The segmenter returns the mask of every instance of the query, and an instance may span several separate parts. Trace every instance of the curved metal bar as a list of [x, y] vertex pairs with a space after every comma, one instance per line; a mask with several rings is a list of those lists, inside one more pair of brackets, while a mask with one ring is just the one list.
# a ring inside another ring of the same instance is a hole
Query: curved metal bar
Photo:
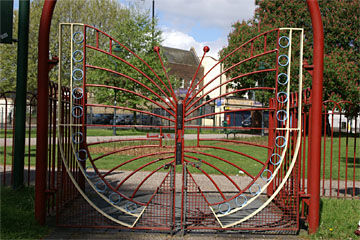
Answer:
[[101, 70], [112, 73], [118, 75], [119, 75], [132, 81], [142, 86], [143, 87], [148, 90], [156, 96], [165, 104], [171, 109], [175, 112], [175, 108], [167, 103], [168, 102], [164, 99], [162, 97], [149, 87], [137, 80], [129, 76], [118, 72], [113, 70], [96, 66], [90, 65], [87, 64], [86, 67], [96, 69]]
[[[75, 43], [79, 44], [83, 43], [84, 39], [84, 34], [81, 32], [77, 32], [73, 33], [73, 34], [72, 38], [74, 42]], [[76, 36], [79, 35], [80, 35], [80, 40], [76, 40]]]
[[[78, 68], [74, 68], [73, 73], [72, 71], [73, 80], [76, 81], [83, 81], [84, 74], [83, 70]], [[81, 76], [80, 77], [76, 77], [76, 72], [80, 72], [81, 74]]]
[[[201, 88], [186, 102], [186, 106], [188, 106], [200, 92], [201, 92], [210, 84], [214, 81], [220, 76], [233, 68], [243, 63], [251, 60], [260, 56], [273, 53], [279, 51], [277, 50], [273, 50], [268, 52], [254, 56], [239, 62], [223, 72], [211, 80], [207, 83]], [[206, 96], [207, 95], [218, 88], [235, 80], [243, 77], [259, 73], [266, 72], [276, 71], [276, 69], [267, 69], [263, 70], [260, 70], [248, 73], [242, 74], [228, 80], [223, 83], [218, 85], [202, 95], [202, 96]], [[200, 100], [196, 99], [190, 106], [185, 109], [185, 113], [186, 112], [195, 104]], [[195, 87], [200, 84], [201, 80], [199, 82]]]
[[[84, 58], [84, 54], [81, 50], [77, 50], [73, 52], [72, 55], [73, 61], [77, 63], [82, 62]], [[77, 54], [80, 53], [81, 58], [79, 59], [76, 58], [76, 54]]]
[[[261, 194], [261, 188], [259, 184], [255, 183], [249, 188], [250, 193], [255, 196], [259, 194], [260, 192]], [[255, 192], [252, 191], [252, 187], [254, 186], [257, 186], [258, 190]]]
[[235, 153], [251, 159], [263, 165], [264, 167], [265, 165], [266, 164], [260, 161], [260, 160], [253, 157], [247, 154], [234, 150], [226, 148], [213, 146], [204, 145], [200, 145], [199, 147], [210, 148], [215, 149], [222, 150]]
[[[156, 52], [160, 62], [163, 70], [166, 77], [171, 90], [170, 93], [176, 103], [179, 101], [177, 99], [175, 93], [172, 87], [172, 85], [169, 78], [168, 74], [165, 68], [164, 64], [160, 55], [160, 48], [158, 47], [154, 47], [155, 52]], [[166, 87], [168, 89], [166, 85], [164, 84]]]
[[[142, 181], [136, 188], [131, 196], [131, 198], [132, 200], [135, 196], [137, 192], [140, 188], [153, 174], [157, 172], [161, 169], [167, 165], [175, 162], [175, 160], [173, 160], [171, 161], [166, 163], [160, 166], [145, 177]], [[165, 159], [172, 158], [175, 156], [169, 156], [171, 157], [162, 158]]]
[[[270, 33], [275, 31], [279, 32], [279, 29], [273, 29], [275, 30], [271, 30], [259, 35], [249, 40], [228, 54], [223, 58], [216, 63], [213, 67], [209, 69], [207, 73], [205, 73], [203, 77], [198, 83], [195, 87], [200, 84], [211, 71], [218, 65], [225, 61], [228, 57], [232, 55], [243, 47], [247, 45], [249, 43], [262, 36]], [[233, 68], [237, 66], [238, 65], [234, 65], [229, 68], [224, 70], [221, 74], [218, 75], [214, 78], [207, 83], [209, 84], [211, 83], [221, 75], [229, 71]], [[186, 104], [190, 103], [202, 90], [202, 89], [206, 87], [201, 88], [190, 100], [186, 102]], [[271, 53], [269, 51], [264, 53], [251, 57], [253, 58], [248, 58], [250, 59], [254, 58]], [[271, 52], [275, 51], [279, 51], [276, 49], [275, 50], [271, 50]], [[187, 108], [186, 111], [188, 110]]]
[[113, 108], [126, 110], [136, 112], [143, 113], [149, 115], [155, 116], [172, 122], [175, 122], [175, 120], [168, 118], [167, 117], [152, 113], [136, 109], [126, 107], [114, 106], [102, 104], [86, 104], [86, 106], [98, 107], [102, 107]]
[[[222, 191], [216, 183], [208, 173], [200, 167], [198, 169], [209, 179], [218, 191], [223, 199], [225, 200], [223, 201], [227, 201], [226, 197], [225, 196]], [[185, 162], [191, 162], [188, 160], [184, 159]]]
[[[278, 58], [278, 63], [279, 65], [284, 67], [288, 65], [289, 63], [289, 57], [286, 55], [280, 55]], [[286, 63], [284, 64], [282, 64], [280, 60], [283, 56], [284, 57], [286, 58]]]
[[[201, 162], [215, 169], [216, 170], [228, 179], [239, 191], [242, 191], [240, 187], [232, 180], [230, 176], [229, 176], [223, 171], [217, 167], [210, 163], [204, 160], [201, 160]], [[194, 160], [198, 160], [198, 158], [192, 156], [186, 155], [183, 156], [186, 157], [194, 159]]]
[[[122, 201], [122, 198], [119, 194], [115, 193], [111, 193], [108, 198], [110, 199], [108, 200], [114, 204], [116, 204], [120, 203], [121, 199]], [[115, 202], [114, 199], [111, 197], [113, 196], [117, 196], [118, 198]]]
[[225, 142], [229, 142], [242, 144], [247, 145], [259, 147], [263, 148], [272, 149], [273, 149], [273, 147], [257, 144], [249, 142], [235, 140], [223, 139], [214, 139], [211, 138], [207, 139], [199, 139], [199, 141], [210, 141]]
[[141, 94], [134, 91], [133, 91], [126, 89], [118, 87], [105, 85], [101, 84], [87, 84], [84, 86], [89, 87], [102, 87], [112, 89], [114, 89], [130, 93], [136, 95], [149, 101], [158, 106], [169, 113], [171, 115], [174, 117], [175, 117], [175, 114], [167, 109], [167, 108], [155, 101]]
[[[290, 41], [289, 37], [285, 36], [281, 36], [278, 41], [278, 45], [282, 48], [286, 48], [290, 45]], [[286, 39], [287, 40], [287, 44], [286, 45], [282, 45], [281, 42], [282, 39]]]
[[[285, 92], [278, 92], [277, 95], [277, 101], [280, 103], [286, 103], [288, 100], [288, 94]], [[281, 100], [281, 95], [284, 95], [285, 97], [285, 99], [283, 100]]]
[[209, 154], [209, 153], [193, 151], [185, 150], [185, 153], [192, 153], [199, 154], [211, 157], [227, 163], [240, 170], [244, 172], [246, 175], [254, 180], [255, 177], [253, 176], [245, 170], [237, 165], [227, 160], [222, 158], [215, 155]]
[[[148, 76], [142, 71], [123, 59], [114, 55], [110, 52], [110, 53], [103, 50], [99, 48], [94, 47], [90, 45], [86, 45], [87, 48], [91, 48], [91, 49], [105, 53], [121, 61], [131, 67], [137, 71], [142, 75], [149, 80], [167, 97], [174, 107], [176, 106], [175, 104], [169, 96], [159, 87], [157, 83]], [[165, 87], [168, 91], [169, 92], [170, 92], [167, 86], [166, 85], [158, 75], [150, 66], [149, 64], [124, 45], [104, 32], [91, 26], [87, 25], [85, 25], [86, 27], [94, 29], [99, 32], [108, 37], [113, 41], [118, 44], [129, 52], [134, 56], [139, 59], [142, 63], [148, 67], [148, 68]], [[112, 51], [112, 49], [109, 50]]]
[[87, 146], [98, 145], [98, 144], [111, 143], [119, 142], [134, 141], [159, 141], [159, 139], [147, 138], [130, 138], [128, 139], [118, 139], [114, 140], [102, 141], [97, 142], [87, 143]]
[[[83, 133], [81, 132], [76, 132], [72, 134], [72, 140], [74, 144], [78, 144], [82, 143], [84, 139], [83, 137]], [[76, 136], [79, 136], [80, 140], [76, 140]]]
[[[271, 180], [273, 176], [272, 172], [268, 169], [266, 169], [262, 172], [261, 177], [265, 182], [267, 182]], [[263, 173], [264, 174], [265, 173], [270, 173], [270, 177], [264, 177]]]
[[[206, 101], [192, 109], [190, 112], [186, 112], [185, 117], [189, 115], [201, 107], [217, 99], [222, 99], [220, 98], [225, 97], [229, 95], [241, 92], [249, 91], [262, 90], [267, 90], [274, 91], [275, 89], [276, 88], [266, 87], [256, 87], [252, 88], [247, 88], [230, 91], [226, 93], [225, 93], [207, 101]], [[195, 104], [193, 104], [188, 108], [190, 108]], [[203, 95], [206, 96], [206, 94]]]
[[124, 165], [133, 161], [135, 161], [142, 158], [152, 156], [160, 155], [165, 154], [170, 154], [175, 152], [172, 151], [167, 152], [153, 153], [144, 155], [130, 159], [116, 166], [110, 170], [105, 174], [101, 177], [105, 177], [115, 170], [123, 166]]
[[[119, 191], [118, 190], [124, 183], [125, 182], [135, 174], [141, 170], [142, 169], [148, 166], [163, 160], [166, 160], [162, 158], [158, 158], [158, 159], [152, 161], [145, 164], [134, 170], [129, 174], [119, 183], [115, 189], [115, 191]], [[174, 157], [173, 155], [172, 157]]]
[[[245, 195], [242, 194], [240, 195], [235, 198], [235, 202], [238, 207], [242, 207], [243, 206], [247, 203], [247, 199]], [[244, 200], [242, 204], [239, 204], [238, 199], [240, 197], [242, 197]]]
[[[225, 203], [219, 204], [218, 209], [220, 213], [225, 214], [229, 213], [231, 209], [230, 204], [226, 202]], [[227, 206], [227, 210], [225, 211], [222, 210], [222, 205], [226, 205]]]

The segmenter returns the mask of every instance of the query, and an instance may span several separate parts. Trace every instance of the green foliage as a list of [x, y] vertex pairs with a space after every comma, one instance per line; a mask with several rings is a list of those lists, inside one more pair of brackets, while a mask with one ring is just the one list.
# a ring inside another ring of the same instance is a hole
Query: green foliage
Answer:
[[[161, 41], [160, 37], [161, 33], [156, 27], [156, 20], [154, 23], [154, 33], [152, 22], [147, 12], [140, 12], [134, 7], [123, 7], [117, 0], [58, 0], [56, 5], [51, 24], [50, 43], [50, 57], [58, 55], [59, 47], [58, 39], [59, 23], [83, 23], [94, 26], [108, 34], [135, 53], [152, 67], [157, 74], [162, 77], [164, 74], [157, 58], [157, 54], [153, 50], [153, 45], [159, 45]], [[38, 32], [43, 3], [44, 5], [44, 0], [33, 0], [31, 3], [29, 37], [29, 48], [28, 87], [28, 91], [35, 91], [37, 88], [37, 66]], [[0, 87], [2, 91], [14, 90], [16, 81], [16, 60], [17, 44], [7, 45], [2, 44], [0, 47], [1, 60], [0, 79]], [[89, 51], [87, 54], [92, 61], [93, 65], [105, 67], [121, 72], [131, 77], [148, 86], [153, 86], [149, 80], [120, 61], [101, 54]], [[96, 83], [100, 84], [105, 83], [119, 87], [121, 87], [138, 92], [146, 92], [142, 87], [138, 86], [132, 81], [104, 72], [97, 71], [94, 74], [90, 71], [89, 75], [91, 83]], [[118, 56], [139, 68], [150, 78], [155, 79], [154, 74], [137, 58], [127, 50], [123, 49]], [[125, 92], [121, 92], [117, 98], [117, 102], [125, 103], [129, 106], [142, 105], [144, 98], [140, 98]], [[97, 101], [103, 103], [112, 103], [114, 98], [114, 91], [104, 89], [95, 91]], [[62, 43], [66, 52], [69, 45], [70, 36], [70, 32], [64, 32]], [[18, 10], [14, 10], [14, 38], [17, 38], [18, 14]], [[63, 68], [63, 83], [68, 85], [69, 77], [69, 69]], [[57, 67], [50, 72], [50, 79], [57, 82]], [[63, 59], [65, 65], [69, 58]], [[102, 43], [104, 47], [106, 39], [102, 39], [104, 43]], [[118, 65], [114, 68], [114, 61]]]
[[[325, 0], [319, 2], [324, 27], [325, 41], [324, 84], [324, 100], [347, 100], [359, 105], [360, 101], [360, 86], [359, 88], [360, 74], [359, 60], [360, 58], [359, 19], [360, 13], [360, 0], [346, 1], [335, 1]], [[228, 37], [228, 46], [223, 49], [220, 54], [222, 58], [232, 51], [242, 43], [248, 40], [262, 32], [272, 29], [283, 27], [297, 27], [304, 28], [305, 32], [304, 53], [304, 59], [312, 65], [313, 37], [310, 15], [305, 1], [286, 0], [276, 0], [272, 1], [258, 0], [256, 2], [257, 7], [253, 19], [247, 22], [238, 22], [233, 25], [233, 30]], [[225, 62], [225, 66], [230, 67], [246, 56], [242, 53], [237, 53]], [[241, 83], [238, 88], [250, 87], [255, 85], [256, 79], [252, 79], [248, 78]], [[305, 87], [311, 87], [311, 76], [305, 73]], [[251, 67], [244, 65], [240, 72], [246, 72], [253, 71], [254, 66]], [[269, 37], [268, 42], [272, 40], [273, 37]], [[235, 76], [232, 72], [230, 76]]]
[[48, 227], [37, 224], [35, 220], [34, 213], [34, 206], [35, 202], [34, 195], [34, 188], [25, 188], [14, 190], [8, 187], [0, 187], [1, 199], [1, 232], [0, 239], [40, 239], [44, 237], [49, 231]]

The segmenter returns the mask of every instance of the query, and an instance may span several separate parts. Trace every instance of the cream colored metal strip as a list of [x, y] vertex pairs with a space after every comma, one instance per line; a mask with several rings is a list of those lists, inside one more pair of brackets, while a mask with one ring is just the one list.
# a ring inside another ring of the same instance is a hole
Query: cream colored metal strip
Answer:
[[[298, 128], [294, 129], [289, 128], [290, 119], [289, 108], [289, 99], [287, 102], [287, 111], [288, 117], [286, 121], [286, 128], [281, 128], [281, 130], [286, 130], [286, 145], [283, 150], [281, 158], [283, 159], [285, 155], [286, 150], [289, 137], [289, 130], [298, 130], [297, 142], [294, 154], [292, 158], [292, 161], [286, 174], [276, 191], [273, 194], [266, 202], [255, 211], [251, 214], [244, 218], [240, 220], [230, 224], [224, 226], [221, 222], [219, 218], [225, 216], [229, 215], [238, 211], [253, 201], [260, 195], [260, 193], [255, 197], [251, 198], [246, 205], [232, 210], [226, 214], [216, 215], [216, 214], [212, 207], [210, 207], [211, 211], [212, 211], [222, 228], [226, 228], [231, 227], [247, 220], [254, 216], [267, 206], [278, 194], [285, 184], [291, 173], [296, 161], [300, 146], [301, 134], [301, 102], [302, 98], [299, 96], [298, 113]], [[289, 96], [290, 87], [291, 59], [291, 52], [292, 34], [292, 30], [301, 30], [300, 51], [300, 57], [299, 84], [299, 88], [300, 96], [302, 93], [302, 69], [303, 47], [303, 29], [283, 28], [283, 30], [290, 30], [289, 39], [290, 42], [288, 54], [289, 60], [288, 73], [289, 79], [287, 89], [288, 98]], [[261, 190], [262, 193], [272, 181], [276, 175], [282, 164], [276, 168], [273, 174], [272, 180], [267, 183]]]

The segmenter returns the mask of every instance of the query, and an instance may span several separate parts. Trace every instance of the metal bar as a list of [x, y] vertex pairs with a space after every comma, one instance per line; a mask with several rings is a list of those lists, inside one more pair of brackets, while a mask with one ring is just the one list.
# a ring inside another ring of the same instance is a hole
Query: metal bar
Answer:
[[18, 41], [17, 64], [17, 71], [16, 94], [16, 99], [15, 106], [16, 110], [15, 114], [15, 134], [14, 157], [13, 180], [13, 188], [16, 189], [22, 187], [24, 183], [24, 166], [25, 144], [25, 132], [26, 110], [26, 102], [27, 80], [28, 58], [29, 25], [30, 7], [30, 0], [19, 1], [19, 12], [18, 33], [19, 43]]
[[49, 80], [48, 76], [49, 68], [48, 60], [49, 52], [49, 41], [51, 21], [56, 2], [56, 0], [45, 0], [40, 21], [39, 31], [38, 54], [38, 91], [37, 126], [46, 126], [44, 127], [37, 127], [36, 163], [35, 207], [35, 218], [39, 224], [44, 225], [46, 214], [45, 210], [46, 196], [45, 192], [46, 188], [46, 161], [47, 157], [48, 119], [48, 92]]
[[312, 98], [312, 118], [311, 120], [312, 126], [316, 126], [310, 134], [312, 135], [311, 160], [310, 170], [311, 180], [309, 183], [309, 192], [311, 196], [309, 210], [309, 233], [311, 234], [316, 233], [319, 225], [320, 199], [320, 188], [321, 142], [322, 111], [323, 81], [323, 69], [324, 47], [324, 36], [323, 27], [319, 5], [317, 0], [307, 0], [307, 3], [312, 21], [313, 43], [314, 48], [313, 51], [313, 60], [314, 68], [312, 86], [313, 93]]

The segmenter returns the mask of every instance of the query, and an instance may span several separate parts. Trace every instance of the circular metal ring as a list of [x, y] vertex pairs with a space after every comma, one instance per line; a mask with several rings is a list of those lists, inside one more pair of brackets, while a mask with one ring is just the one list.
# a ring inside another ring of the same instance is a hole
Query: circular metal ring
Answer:
[[126, 211], [131, 213], [135, 213], [138, 207], [136, 203], [130, 202], [128, 202], [125, 207]]
[[[289, 63], [289, 59], [287, 55], [280, 55], [278, 58], [278, 63], [280, 66], [284, 66], [283, 67], [288, 65]], [[281, 63], [280, 60], [283, 56], [284, 57], [286, 58], [286, 63], [284, 64]]]
[[106, 191], [107, 187], [104, 181], [102, 180], [100, 180], [96, 182], [95, 185], [96, 190], [101, 193]]
[[[84, 40], [84, 36], [82, 32], [75, 32], [73, 35], [73, 41], [78, 44], [81, 44]], [[76, 38], [79, 34], [80, 38], [79, 40], [76, 40]]]
[[[83, 110], [82, 106], [75, 106], [74, 108], [73, 106], [72, 112], [72, 116], [75, 118], [79, 118], [83, 116]], [[76, 110], [76, 109], [80, 109], [80, 114], [78, 115], [75, 114]]]
[[[279, 165], [280, 164], [282, 160], [280, 155], [276, 153], [273, 153], [270, 158], [270, 163], [274, 165], [275, 166]], [[272, 160], [274, 156], [277, 156], [279, 159], [276, 163], [272, 161]]]
[[[83, 96], [83, 89], [78, 87], [77, 87], [73, 89], [72, 94], [74, 99], [78, 99], [77, 100], [82, 98]], [[78, 97], [77, 98], [76, 93], [80, 93], [80, 96]]]
[[[280, 103], [286, 103], [288, 100], [288, 94], [286, 92], [280, 91], [282, 92], [278, 92], [277, 95], [277, 101]], [[281, 95], [285, 95], [285, 98], [282, 102], [280, 99]]]
[[[86, 161], [88, 157], [87, 152], [85, 149], [81, 149], [76, 152], [76, 156], [77, 160], [82, 162]], [[82, 158], [79, 156], [81, 152], [84, 152], [85, 154], [85, 158]]]
[[[230, 212], [231, 208], [229, 203], [223, 203], [218, 205], [220, 206], [217, 208], [219, 208], [219, 212], [222, 214], [228, 214], [226, 213]], [[226, 205], [227, 207], [226, 211], [223, 211], [222, 208], [223, 205]]]
[[[281, 48], [287, 48], [289, 46], [290, 42], [289, 38], [287, 36], [283, 36], [279, 38], [278, 43]], [[282, 39], [286, 39], [287, 40], [287, 44], [286, 45], [282, 45], [281, 42]]]
[[[75, 144], [79, 144], [83, 142], [83, 133], [81, 132], [75, 132], [74, 134], [73, 132], [72, 139], [73, 143]], [[79, 140], [76, 139], [78, 138]], [[77, 137], [78, 136], [80, 137]]]
[[[109, 201], [113, 204], [118, 204], [122, 199], [122, 198], [119, 194], [115, 193], [111, 193], [108, 198], [109, 198]], [[118, 199], [116, 200], [113, 199], [114, 196]]]
[[85, 169], [85, 176], [91, 179], [92, 177], [93, 179], [96, 175], [95, 169], [92, 174], [89, 174], [87, 170], [91, 168], [93, 169], [93, 167], [91, 166], [87, 167]]
[[[75, 68], [72, 73], [72, 77], [74, 81], [82, 81], [83, 79], [84, 74], [83, 70], [79, 69], [80, 68]], [[80, 77], [76, 77], [76, 73], [79, 72], [80, 72]]]
[[[237, 206], [241, 207], [245, 205], [247, 203], [247, 199], [245, 195], [242, 194], [240, 195], [235, 198], [235, 202]], [[243, 203], [239, 204], [239, 202], [238, 198], [241, 197], [243, 198]]]
[[[255, 183], [249, 188], [250, 193], [255, 196], [259, 194], [261, 192], [261, 188], [259, 184]], [[255, 192], [253, 192], [252, 188], [255, 186], [257, 186], [258, 190]]]
[[[74, 61], [75, 62], [79, 62], [83, 61], [84, 56], [82, 51], [81, 50], [77, 50], [73, 52], [72, 57]], [[80, 54], [81, 58], [79, 59], [76, 58], [77, 53], [78, 54]]]
[[[261, 177], [262, 179], [267, 182], [271, 180], [273, 176], [271, 171], [268, 169], [266, 169], [262, 172]], [[270, 173], [270, 177], [264, 177], [264, 175], [262, 174], [267, 173], [265, 172]]]
[[[281, 73], [277, 75], [279, 76], [277, 78], [278, 84], [283, 85], [287, 84], [288, 82], [288, 75], [285, 73]], [[281, 76], [286, 76], [286, 78], [285, 82], [281, 82], [280, 79]]]
[[[288, 116], [286, 111], [284, 110], [278, 110], [276, 116], [277, 120], [281, 122], [283, 122], [287, 120]], [[280, 113], [284, 113], [285, 115], [284, 119], [279, 119], [279, 115]]]
[[[285, 147], [286, 143], [287, 142], [285, 137], [283, 136], [277, 136], [275, 140], [275, 145], [280, 148], [281, 148]], [[284, 140], [282, 141], [284, 141], [282, 145], [279, 145], [278, 143], [278, 139], [280, 139], [280, 138]]]

